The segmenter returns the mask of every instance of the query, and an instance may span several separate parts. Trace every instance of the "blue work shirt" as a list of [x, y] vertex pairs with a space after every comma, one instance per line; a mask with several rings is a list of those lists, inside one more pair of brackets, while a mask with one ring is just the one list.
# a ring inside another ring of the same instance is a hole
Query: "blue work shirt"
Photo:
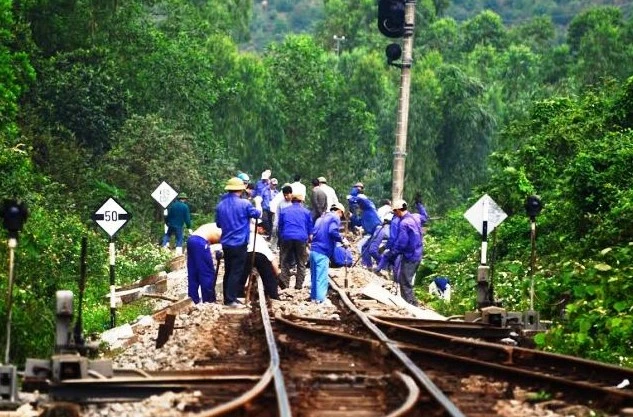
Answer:
[[386, 246], [386, 249], [393, 249], [395, 241], [398, 235], [399, 224], [400, 222], [400, 218], [394, 215], [391, 222], [389, 226], [389, 236], [387, 240]]
[[422, 203], [418, 202], [416, 203], [415, 204], [416, 208], [420, 216], [421, 224], [421, 226], [425, 226], [429, 220], [429, 216], [424, 205]]
[[311, 247], [311, 251], [322, 254], [331, 258], [333, 253], [336, 242], [342, 242], [342, 238], [340, 234], [340, 219], [337, 213], [333, 212], [328, 212], [321, 217], [316, 222], [312, 232], [313, 237]]
[[250, 231], [250, 218], [259, 218], [261, 215], [260, 211], [254, 208], [248, 200], [242, 199], [234, 193], [229, 192], [224, 195], [216, 208], [216, 224], [222, 231], [220, 242], [223, 245], [233, 247], [241, 246], [247, 244]]
[[374, 230], [382, 223], [378, 215], [375, 205], [367, 196], [363, 194], [359, 194], [356, 199], [357, 204], [361, 211], [361, 225], [363, 228], [365, 234], [373, 234]]
[[393, 256], [403, 255], [404, 259], [409, 262], [419, 262], [422, 258], [422, 233], [419, 225], [415, 218], [411, 213], [407, 212], [399, 219], [397, 235], [393, 242], [392, 255]]
[[270, 204], [273, 197], [272, 194], [271, 190], [269, 186], [266, 186], [262, 191], [262, 195], [261, 193], [262, 199], [262, 209], [265, 210], [270, 210]]
[[291, 240], [295, 240], [307, 243], [309, 235], [313, 227], [310, 210], [302, 206], [300, 202], [294, 201], [292, 205], [281, 210], [279, 219], [278, 228], [281, 237], [283, 241]]
[[260, 179], [255, 185], [254, 192], [253, 190], [252, 197], [261, 196], [263, 197], [263, 193], [266, 188], [268, 188], [268, 181], [263, 179]]
[[191, 223], [190, 212], [189, 208], [186, 204], [179, 200], [178, 200], [169, 205], [167, 211], [167, 215], [165, 221], [166, 225], [170, 227], [182, 228], [185, 223], [189, 229], [191, 227]]

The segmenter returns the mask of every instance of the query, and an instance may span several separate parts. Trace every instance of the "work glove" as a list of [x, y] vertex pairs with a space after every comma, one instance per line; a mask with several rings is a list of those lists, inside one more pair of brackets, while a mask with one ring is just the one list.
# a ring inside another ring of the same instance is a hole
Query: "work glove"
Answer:
[[343, 238], [341, 244], [345, 247], [349, 247], [350, 245], [350, 243], [348, 239], [347, 238]]
[[188, 234], [190, 235], [194, 234], [193, 233], [192, 229], [188, 229]]
[[215, 253], [215, 258], [218, 262], [219, 261], [223, 258], [223, 252], [219, 250], [216, 250]]

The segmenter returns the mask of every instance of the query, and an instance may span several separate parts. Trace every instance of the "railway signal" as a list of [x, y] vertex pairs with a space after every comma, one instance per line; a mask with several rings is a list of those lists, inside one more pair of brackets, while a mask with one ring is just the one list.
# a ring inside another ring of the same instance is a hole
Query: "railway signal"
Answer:
[[[398, 44], [389, 45], [386, 51], [389, 64], [401, 68], [401, 76], [400, 95], [398, 105], [397, 124], [392, 177], [392, 202], [403, 198], [404, 176], [408, 122], [413, 42], [416, 0], [378, 0], [378, 27], [380, 32], [388, 38], [403, 38], [401, 52]], [[402, 54], [402, 64], [392, 64], [395, 60], [399, 59]]]
[[405, 0], [379, 0], [378, 7], [378, 27], [381, 33], [386, 36], [392, 38], [402, 38], [405, 32]]
[[28, 217], [28, 211], [25, 205], [14, 200], [5, 200], [1, 212], [3, 219], [3, 227], [8, 231], [9, 237], [8, 241], [9, 255], [8, 293], [6, 302], [7, 310], [6, 335], [6, 343], [4, 361], [4, 365], [0, 367], [0, 400], [7, 400], [11, 402], [17, 401], [17, 368], [13, 365], [9, 365], [11, 340], [12, 314], [13, 291], [15, 256], [15, 249], [17, 245], [18, 234], [22, 229]]

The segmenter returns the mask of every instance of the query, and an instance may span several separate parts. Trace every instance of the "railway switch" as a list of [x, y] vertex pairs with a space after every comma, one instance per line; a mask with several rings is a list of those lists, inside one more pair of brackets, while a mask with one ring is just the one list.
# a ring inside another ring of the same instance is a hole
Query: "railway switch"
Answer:
[[52, 379], [57, 382], [72, 379], [82, 379], [88, 377], [88, 359], [77, 354], [64, 354], [60, 355], [56, 355], [52, 357]]
[[528, 310], [523, 312], [523, 321], [524, 329], [534, 331], [541, 330], [540, 326], [539, 317], [539, 312], [534, 310]]
[[0, 366], [0, 399], [4, 401], [15, 402], [17, 399], [17, 368], [12, 365], [8, 365], [4, 366]]
[[493, 306], [481, 308], [481, 318], [483, 323], [493, 325], [497, 327], [504, 327], [506, 323], [507, 312], [504, 308]]

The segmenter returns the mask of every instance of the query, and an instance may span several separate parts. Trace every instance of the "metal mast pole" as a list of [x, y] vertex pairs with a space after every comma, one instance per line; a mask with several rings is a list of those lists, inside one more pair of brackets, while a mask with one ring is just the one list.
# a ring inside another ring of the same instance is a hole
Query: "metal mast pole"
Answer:
[[392, 184], [392, 201], [402, 199], [403, 193], [406, 152], [408, 121], [410, 95], [411, 73], [413, 46], [413, 38], [415, 18], [415, 0], [405, 0], [405, 26], [403, 38], [403, 55], [402, 62], [400, 94], [398, 108], [398, 117], [396, 129], [396, 142], [394, 152]]

